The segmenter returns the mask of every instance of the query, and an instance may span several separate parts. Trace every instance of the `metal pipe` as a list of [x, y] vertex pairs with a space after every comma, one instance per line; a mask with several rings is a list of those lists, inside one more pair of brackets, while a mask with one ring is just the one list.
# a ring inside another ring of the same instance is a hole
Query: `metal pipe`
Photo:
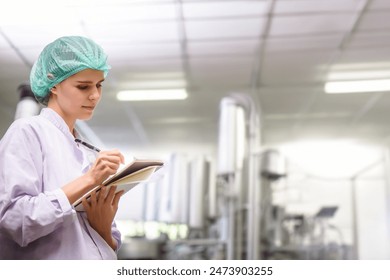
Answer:
[[356, 190], [356, 177], [355, 177], [351, 179], [351, 206], [352, 212], [353, 232], [353, 252], [352, 250], [353, 259], [358, 260], [359, 258], [359, 241], [358, 230], [357, 211]]
[[[385, 198], [386, 208], [387, 234], [389, 242], [390, 244], [390, 176], [389, 172], [385, 172], [385, 192], [386, 196]], [[389, 148], [386, 148], [384, 152], [384, 168], [385, 170], [389, 170], [390, 166], [390, 152]]]
[[261, 184], [259, 176], [260, 172], [259, 159], [259, 155], [256, 150], [258, 145], [259, 137], [257, 131], [259, 128], [257, 118], [257, 116], [255, 116], [255, 112], [251, 112], [251, 118], [250, 131], [251, 135], [249, 141], [250, 141], [249, 145], [250, 149], [249, 154], [249, 162], [248, 199], [248, 204], [247, 231], [247, 259], [250, 260], [259, 259], [261, 231], [260, 230], [260, 219], [261, 215], [260, 210]]
[[234, 179], [235, 179], [233, 174], [228, 175], [228, 192], [227, 203], [228, 207], [227, 211], [228, 213], [227, 228], [227, 259], [229, 260], [233, 260], [235, 255], [235, 247], [234, 249], [235, 241], [234, 231], [235, 219], [235, 209], [233, 195], [232, 190], [234, 187]]

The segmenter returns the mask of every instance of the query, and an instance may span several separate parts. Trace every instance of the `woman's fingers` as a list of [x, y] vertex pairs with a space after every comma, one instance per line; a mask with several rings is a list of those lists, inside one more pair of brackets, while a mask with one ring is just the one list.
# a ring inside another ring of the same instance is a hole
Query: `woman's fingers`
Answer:
[[88, 172], [88, 174], [95, 184], [100, 184], [110, 176], [116, 173], [120, 165], [120, 164], [124, 162], [124, 158], [122, 154], [117, 150], [110, 150], [106, 151], [100, 152], [94, 163], [92, 167]]
[[117, 193], [115, 195], [113, 199], [112, 205], [117, 208], [119, 203], [119, 201], [121, 197], [124, 193], [123, 189], [122, 191], [120, 191]]
[[88, 198], [84, 198], [82, 201], [82, 204], [84, 208], [84, 210], [88, 212], [90, 209], [90, 205], [87, 199]]
[[109, 189], [106, 199], [106, 202], [110, 204], [112, 204], [114, 196], [115, 196], [115, 191], [116, 193], [117, 186], [111, 186]]
[[100, 153], [95, 162], [92, 172], [97, 173], [98, 173], [97, 178], [103, 178], [103, 180], [109, 176], [115, 174], [120, 166], [120, 164], [124, 162], [124, 158], [122, 154], [117, 151], [105, 151]]
[[97, 159], [101, 158], [109, 161], [110, 162], [116, 163], [119, 165], [120, 163], [124, 163], [124, 156], [118, 151], [120, 150], [108, 150], [106, 151], [100, 152]]
[[93, 191], [90, 196], [89, 203], [92, 205], [96, 205], [97, 201], [97, 196], [96, 191]]
[[[117, 186], [109, 186], [111, 187], [102, 186], [97, 196], [94, 191], [93, 193], [95, 194], [93, 197], [93, 203], [102, 205], [103, 204], [114, 205], [118, 204], [119, 200], [121, 196], [124, 192], [123, 190], [117, 193], [116, 194]], [[92, 194], [91, 197], [92, 199]]]
[[107, 196], [108, 188], [105, 186], [101, 186], [99, 193], [99, 195], [98, 200], [97, 200], [99, 204], [103, 204]]
[[97, 168], [101, 168], [103, 169], [106, 167], [117, 170], [119, 168], [120, 164], [120, 158], [118, 157], [109, 157], [103, 156], [98, 158], [97, 157], [96, 164]]
[[118, 150], [116, 149], [112, 149], [114, 150], [109, 150], [101, 152], [101, 154], [106, 154], [108, 156], [112, 156], [118, 158], [119, 158], [119, 163], [124, 163], [124, 157], [122, 153]]

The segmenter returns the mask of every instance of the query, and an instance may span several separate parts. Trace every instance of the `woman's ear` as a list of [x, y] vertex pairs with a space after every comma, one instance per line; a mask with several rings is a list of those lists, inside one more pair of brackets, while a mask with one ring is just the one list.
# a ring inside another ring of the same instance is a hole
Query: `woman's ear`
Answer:
[[57, 94], [57, 90], [56, 86], [54, 86], [50, 89], [50, 93], [53, 94]]

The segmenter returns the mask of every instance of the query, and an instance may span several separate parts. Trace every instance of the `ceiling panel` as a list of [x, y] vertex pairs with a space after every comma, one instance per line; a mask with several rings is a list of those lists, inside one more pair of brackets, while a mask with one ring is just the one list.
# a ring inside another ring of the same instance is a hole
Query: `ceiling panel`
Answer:
[[390, 30], [377, 30], [379, 31], [363, 32], [359, 32], [354, 34], [351, 38], [347, 45], [348, 49], [359, 48], [378, 48], [389, 47], [390, 45]]
[[[13, 26], [34, 26], [38, 27], [43, 26], [57, 25], [62, 22], [64, 26], [66, 21], [69, 25], [79, 22], [79, 18], [78, 18], [74, 8], [64, 1], [58, 1], [38, 0], [34, 1], [18, 0], [13, 0], [15, 1], [2, 2], [2, 9], [0, 9], [0, 26], [4, 27]], [[38, 32], [40, 29], [36, 29]]]
[[119, 25], [115, 24], [103, 24], [105, 23], [88, 24], [86, 28], [88, 32], [95, 40], [103, 45], [110, 44], [136, 43], [141, 42], [165, 42], [180, 40], [178, 30], [177, 23], [173, 21], [155, 21], [149, 22], [138, 22], [124, 23]]
[[187, 82], [184, 73], [180, 72], [163, 72], [159, 73], [155, 72], [136, 72], [130, 73], [123, 71], [120, 72], [116, 71], [115, 76], [116, 83], [115, 87], [119, 87], [125, 89], [132, 89], [136, 88], [138, 89], [153, 88], [157, 89], [162, 88], [181, 88], [186, 86]]
[[302, 0], [298, 1], [275, 1], [275, 5], [274, 12], [276, 15], [281, 14], [306, 13], [322, 13], [339, 12], [337, 13], [344, 12], [354, 12], [358, 6], [360, 1], [352, 0], [318, 0], [314, 1], [310, 0]]
[[110, 61], [114, 61], [141, 60], [153, 58], [179, 58], [181, 55], [181, 47], [179, 42], [167, 42], [165, 43], [159, 43], [157, 44], [147, 43], [141, 44], [143, 43], [134, 44], [136, 43], [118, 44], [102, 44], [102, 46], [106, 52], [108, 56]]
[[343, 33], [339, 33], [335, 34], [329, 34], [309, 36], [304, 36], [282, 37], [272, 37], [268, 38], [267, 42], [266, 47], [267, 52], [282, 51], [308, 50], [310, 50], [334, 49], [339, 47], [343, 37]]
[[354, 15], [349, 13], [341, 14], [337, 14], [334, 13], [330, 14], [307, 15], [293, 16], [282, 16], [273, 18], [271, 27], [270, 32], [270, 36], [304, 35], [309, 35], [307, 34], [315, 35], [319, 35], [324, 33], [345, 32], [349, 30]]
[[336, 63], [344, 64], [353, 63], [357, 64], [361, 64], [365, 63], [373, 65], [378, 65], [378, 67], [382, 68], [381, 65], [386, 68], [390, 61], [390, 53], [387, 47], [382, 46], [378, 48], [356, 49], [346, 50], [341, 54], [339, 59]]
[[221, 72], [221, 70], [226, 69], [230, 69], [234, 70], [233, 66], [239, 67], [243, 67], [250, 70], [253, 64], [254, 58], [253, 54], [246, 56], [229, 56], [223, 57], [225, 56], [203, 57], [195, 57], [188, 59], [192, 70], [200, 73], [205, 71], [208, 72], [213, 72], [217, 71]]
[[284, 83], [292, 84], [309, 83], [309, 84], [323, 81], [328, 68], [328, 66], [335, 52], [327, 50], [329, 51], [316, 52], [314, 51], [309, 52], [279, 53], [273, 53], [267, 52], [264, 57], [260, 74], [261, 78], [261, 83], [266, 85], [273, 84], [286, 84]]
[[181, 59], [167, 58], [157, 58], [155, 59], [147, 59], [141, 60], [123, 61], [115, 60], [115, 69], [113, 68], [111, 72], [115, 73], [116, 72], [121, 72], [125, 71], [139, 73], [139, 74], [143, 73], [168, 72], [177, 72], [182, 71], [182, 63]]
[[260, 41], [257, 39], [250, 39], [248, 40], [244, 39], [242, 40], [232, 40], [210, 41], [189, 41], [187, 44], [187, 52], [189, 56], [208, 56], [212, 55], [215, 56], [238, 55], [247, 54], [254, 55]]
[[195, 58], [191, 58], [189, 62], [190, 66], [191, 79], [196, 85], [201, 86], [205, 85], [226, 87], [226, 85], [235, 86], [250, 85], [251, 71], [253, 66], [254, 58], [253, 56], [241, 57], [234, 56], [236, 57], [217, 57]]
[[377, 10], [390, 9], [390, 2], [387, 0], [372, 0], [369, 6], [369, 10]]
[[82, 26], [77, 23], [64, 22], [64, 23], [53, 22], [49, 24], [35, 25], [28, 25], [8, 26], [2, 27], [4, 34], [11, 40], [14, 45], [21, 48], [28, 47], [34, 47], [42, 49], [45, 45], [53, 41], [59, 37], [66, 35], [78, 35], [87, 36], [82, 27]]
[[189, 40], [197, 40], [212, 39], [214, 40], [230, 38], [259, 38], [262, 34], [262, 27], [264, 26], [266, 19], [264, 18], [251, 18], [249, 19], [233, 19], [192, 21], [186, 21], [185, 28], [188, 41]]
[[390, 27], [389, 17], [390, 15], [390, 10], [384, 11], [380, 10], [382, 11], [375, 11], [367, 12], [363, 15], [359, 25], [359, 30], [362, 31], [369, 31], [378, 30], [389, 29]]
[[114, 5], [110, 2], [105, 1], [100, 5], [94, 6], [93, 13], [86, 13], [83, 5], [77, 11], [79, 15], [87, 25], [99, 23], [118, 24], [127, 23], [131, 21], [140, 21], [163, 20], [173, 20], [177, 18], [176, 6], [172, 3], [154, 4], [153, 5], [149, 4], [136, 3], [127, 1]]
[[[163, 4], [171, 4], [175, 2], [177, 0], [131, 0], [131, 3], [134, 4], [150, 5]], [[82, 2], [86, 2], [93, 6], [98, 4], [101, 5], [107, 5], [107, 0], [92, 0], [94, 1], [88, 0], [70, 0], [76, 3]], [[129, 4], [129, 0], [110, 0], [110, 3], [113, 5]]]
[[226, 89], [226, 92], [229, 92], [229, 88], [234, 88], [246, 86], [250, 87], [251, 80], [251, 76], [248, 69], [238, 67], [237, 69], [233, 70], [224, 71], [224, 73], [218, 72], [196, 73], [191, 75], [191, 80], [190, 84], [197, 88], [204, 88], [206, 83], [212, 92], [213, 88], [222, 89]]
[[198, 2], [190, 3], [189, 1], [183, 3], [183, 10], [184, 18], [189, 19], [204, 19], [208, 18], [229, 17], [251, 16], [255, 16], [259, 17], [267, 13], [268, 9], [268, 3], [265, 1], [218, 1]]

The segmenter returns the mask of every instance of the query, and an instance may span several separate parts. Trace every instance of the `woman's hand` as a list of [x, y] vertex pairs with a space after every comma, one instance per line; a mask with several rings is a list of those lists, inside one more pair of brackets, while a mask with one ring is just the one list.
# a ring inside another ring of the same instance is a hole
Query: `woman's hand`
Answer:
[[97, 191], [92, 192], [89, 201], [85, 198], [83, 199], [82, 203], [87, 215], [88, 220], [92, 228], [101, 235], [104, 240], [110, 245], [113, 250], [115, 250], [117, 246], [116, 241], [113, 239], [111, 229], [113, 221], [117, 211], [120, 198], [124, 194], [123, 190], [115, 194], [116, 186], [113, 186], [109, 188], [102, 186], [99, 192], [95, 192]]
[[72, 204], [80, 197], [95, 187], [101, 185], [103, 181], [107, 179], [110, 176], [116, 173], [121, 163], [124, 163], [124, 156], [116, 149], [111, 150], [100, 152], [93, 165], [85, 174], [77, 178], [71, 182], [64, 186], [62, 188], [70, 203]]
[[116, 173], [121, 163], [124, 163], [124, 156], [116, 149], [113, 150], [103, 151], [99, 153], [93, 165], [90, 169], [85, 175], [89, 177], [92, 181], [95, 186], [99, 185], [110, 176]]

